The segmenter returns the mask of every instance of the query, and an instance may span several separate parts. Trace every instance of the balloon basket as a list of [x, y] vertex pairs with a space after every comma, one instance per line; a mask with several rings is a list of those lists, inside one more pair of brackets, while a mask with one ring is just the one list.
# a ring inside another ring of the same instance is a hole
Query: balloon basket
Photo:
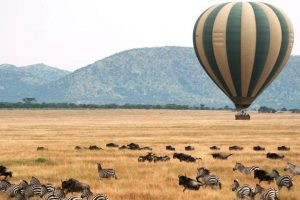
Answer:
[[242, 110], [238, 112], [235, 116], [235, 120], [250, 120], [250, 116], [246, 111]]

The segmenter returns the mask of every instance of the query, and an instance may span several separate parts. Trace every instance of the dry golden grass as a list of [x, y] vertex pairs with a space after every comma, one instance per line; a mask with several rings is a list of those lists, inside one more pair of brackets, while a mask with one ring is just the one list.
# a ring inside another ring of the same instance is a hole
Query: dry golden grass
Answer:
[[[300, 115], [294, 114], [252, 114], [252, 121], [233, 121], [234, 113], [230, 112], [209, 111], [181, 111], [159, 110], [53, 110], [0, 110], [0, 163], [5, 165], [14, 172], [11, 182], [17, 182], [22, 179], [29, 180], [31, 176], [36, 176], [44, 182], [49, 182], [59, 186], [61, 180], [72, 177], [91, 185], [92, 191], [106, 193], [110, 199], [121, 200], [139, 200], [162, 199], [166, 200], [183, 199], [198, 199], [202, 200], [223, 199], [234, 199], [235, 197], [230, 187], [233, 179], [238, 178], [240, 182], [255, 185], [256, 181], [251, 176], [247, 177], [231, 170], [237, 160], [247, 165], [257, 165], [268, 170], [275, 168], [284, 173], [283, 168], [288, 160], [300, 166]], [[144, 155], [148, 151], [136, 151], [112, 149], [106, 149], [105, 144], [110, 142], [120, 144], [137, 143], [143, 146], [151, 146], [156, 154], [171, 156], [173, 152], [164, 150], [166, 145], [171, 144], [176, 147], [176, 152], [184, 152], [184, 146], [189, 145], [195, 146], [196, 150], [188, 153], [194, 156], [200, 156], [203, 160], [196, 163], [181, 163], [177, 160], [163, 163], [137, 163], [138, 155]], [[195, 191], [182, 192], [182, 187], [178, 186], [178, 174], [185, 174], [190, 177], [195, 177], [197, 167], [205, 166], [220, 177], [223, 186], [223, 190], [214, 190], [206, 188]], [[226, 161], [215, 160], [211, 158], [209, 146], [216, 145], [221, 146], [223, 152], [228, 152], [228, 145], [243, 145], [246, 150], [236, 153]], [[289, 145], [293, 150], [285, 153], [286, 159], [278, 161], [266, 160], [264, 152], [254, 152], [251, 148], [255, 145], [266, 146], [268, 152], [277, 152], [278, 145]], [[117, 172], [119, 180], [99, 180], [96, 167], [96, 162], [101, 160], [105, 168], [114, 168]], [[294, 189], [290, 191], [284, 188], [280, 193], [281, 199], [300, 199], [300, 177], [294, 177]], [[74, 150], [75, 145], [87, 146], [96, 144], [105, 150], [97, 151], [82, 150], [78, 151]], [[48, 146], [48, 151], [36, 151], [37, 146]], [[44, 163], [38, 163], [34, 161], [40, 157], [48, 160]], [[5, 199], [5, 195], [0, 195], [0, 199]], [[266, 183], [263, 187], [270, 187]]]

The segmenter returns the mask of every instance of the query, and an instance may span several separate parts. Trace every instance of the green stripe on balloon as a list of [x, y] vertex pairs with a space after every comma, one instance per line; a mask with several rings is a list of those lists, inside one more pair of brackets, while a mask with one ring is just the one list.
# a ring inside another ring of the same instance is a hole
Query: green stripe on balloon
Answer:
[[229, 14], [227, 23], [226, 32], [226, 47], [228, 62], [232, 79], [237, 93], [237, 96], [242, 96], [241, 87], [241, 21], [242, 7], [242, 3], [240, 2], [234, 5], [231, 10]]
[[270, 37], [270, 29], [268, 20], [266, 15], [262, 9], [256, 4], [252, 2], [250, 2], [251, 5], [254, 11], [256, 22], [256, 46], [255, 59], [249, 88], [247, 97], [250, 97], [262, 73], [267, 57], [269, 51]]
[[220, 10], [225, 6], [225, 3], [218, 6], [210, 13], [205, 22], [203, 30], [203, 36], [202, 41], [203, 39], [203, 45], [205, 53], [205, 55], [213, 71], [220, 83], [224, 88], [229, 95], [232, 96], [232, 94], [226, 84], [219, 70], [214, 53], [213, 46], [212, 35], [213, 37], [213, 24], [214, 26], [215, 19]]
[[285, 56], [288, 49], [289, 41], [289, 30], [288, 25], [285, 19], [285, 18], [278, 9], [271, 5], [267, 4], [266, 5], [268, 6], [272, 9], [277, 16], [279, 20], [281, 28], [282, 34], [282, 38], [280, 51], [278, 57], [274, 66], [267, 79], [260, 90], [259, 91], [257, 96], [263, 91], [268, 84], [279, 69], [283, 61]]

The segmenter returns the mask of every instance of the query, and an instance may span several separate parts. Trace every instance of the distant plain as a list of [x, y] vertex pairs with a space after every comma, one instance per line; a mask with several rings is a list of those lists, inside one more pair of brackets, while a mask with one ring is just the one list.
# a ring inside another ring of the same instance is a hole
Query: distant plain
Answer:
[[[248, 121], [234, 121], [234, 112], [212, 111], [141, 110], [0, 110], [0, 164], [6, 165], [13, 173], [13, 177], [9, 180], [16, 183], [23, 179], [28, 180], [33, 176], [39, 177], [43, 183], [52, 183], [59, 187], [61, 180], [72, 177], [89, 184], [94, 193], [106, 193], [110, 199], [119, 200], [143, 200], [162, 199], [166, 200], [183, 199], [198, 199], [202, 200], [223, 199], [235, 199], [235, 195], [231, 190], [230, 186], [233, 180], [237, 178], [240, 182], [254, 185], [259, 182], [253, 179], [252, 175], [247, 176], [231, 171], [236, 161], [241, 162], [247, 166], [256, 165], [269, 171], [273, 168], [278, 169], [281, 174], [289, 174], [283, 170], [287, 160], [300, 166], [300, 115], [287, 113], [269, 114], [251, 113], [252, 120]], [[138, 163], [137, 158], [141, 155], [145, 155], [148, 151], [121, 150], [114, 148], [108, 148], [104, 145], [111, 142], [121, 145], [133, 142], [145, 146], [151, 146], [157, 155], [168, 155], [172, 157], [173, 152], [165, 150], [165, 146], [170, 144], [176, 147], [176, 152], [188, 153], [196, 157], [201, 157], [202, 161], [191, 163], [180, 162], [171, 158], [170, 162], [152, 163]], [[178, 185], [178, 175], [185, 175], [196, 178], [196, 168], [204, 166], [220, 177], [223, 186], [222, 190], [202, 188], [198, 191], [190, 191], [182, 192], [183, 188]], [[213, 145], [221, 146], [221, 152], [229, 153], [228, 146], [233, 145], [239, 145], [244, 147], [243, 151], [233, 152], [234, 155], [225, 161], [212, 159], [209, 147]], [[300, 177], [294, 177], [294, 187], [290, 192], [284, 187], [280, 192], [280, 199], [293, 200], [300, 199]], [[117, 172], [118, 180], [100, 180], [98, 176], [96, 162], [102, 162], [104, 168], [114, 168]], [[279, 145], [291, 146], [291, 152], [282, 152], [286, 157], [282, 160], [269, 160], [264, 157], [267, 152], [276, 152]], [[99, 151], [81, 150], [74, 150], [75, 145], [83, 146], [96, 145], [104, 149]], [[251, 148], [256, 145], [266, 146], [266, 152], [254, 152]], [[187, 152], [183, 148], [188, 145], [194, 146], [196, 150]], [[49, 149], [44, 151], [36, 151], [37, 146], [43, 146]], [[264, 187], [276, 187], [274, 183], [270, 185], [263, 183]], [[4, 195], [0, 193], [0, 199], [7, 199]]]

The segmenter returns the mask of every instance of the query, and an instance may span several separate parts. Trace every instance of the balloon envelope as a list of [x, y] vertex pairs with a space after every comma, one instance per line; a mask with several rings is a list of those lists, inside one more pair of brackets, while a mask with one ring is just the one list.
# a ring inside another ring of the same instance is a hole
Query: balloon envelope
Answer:
[[209, 76], [215, 83], [234, 103], [237, 109], [248, 108], [255, 99], [278, 75], [286, 64], [291, 53], [294, 40], [294, 36], [292, 24], [288, 17], [280, 10], [269, 4], [257, 2], [231, 2], [217, 5], [210, 7], [200, 16], [195, 24], [193, 38], [195, 51], [200, 63]]

